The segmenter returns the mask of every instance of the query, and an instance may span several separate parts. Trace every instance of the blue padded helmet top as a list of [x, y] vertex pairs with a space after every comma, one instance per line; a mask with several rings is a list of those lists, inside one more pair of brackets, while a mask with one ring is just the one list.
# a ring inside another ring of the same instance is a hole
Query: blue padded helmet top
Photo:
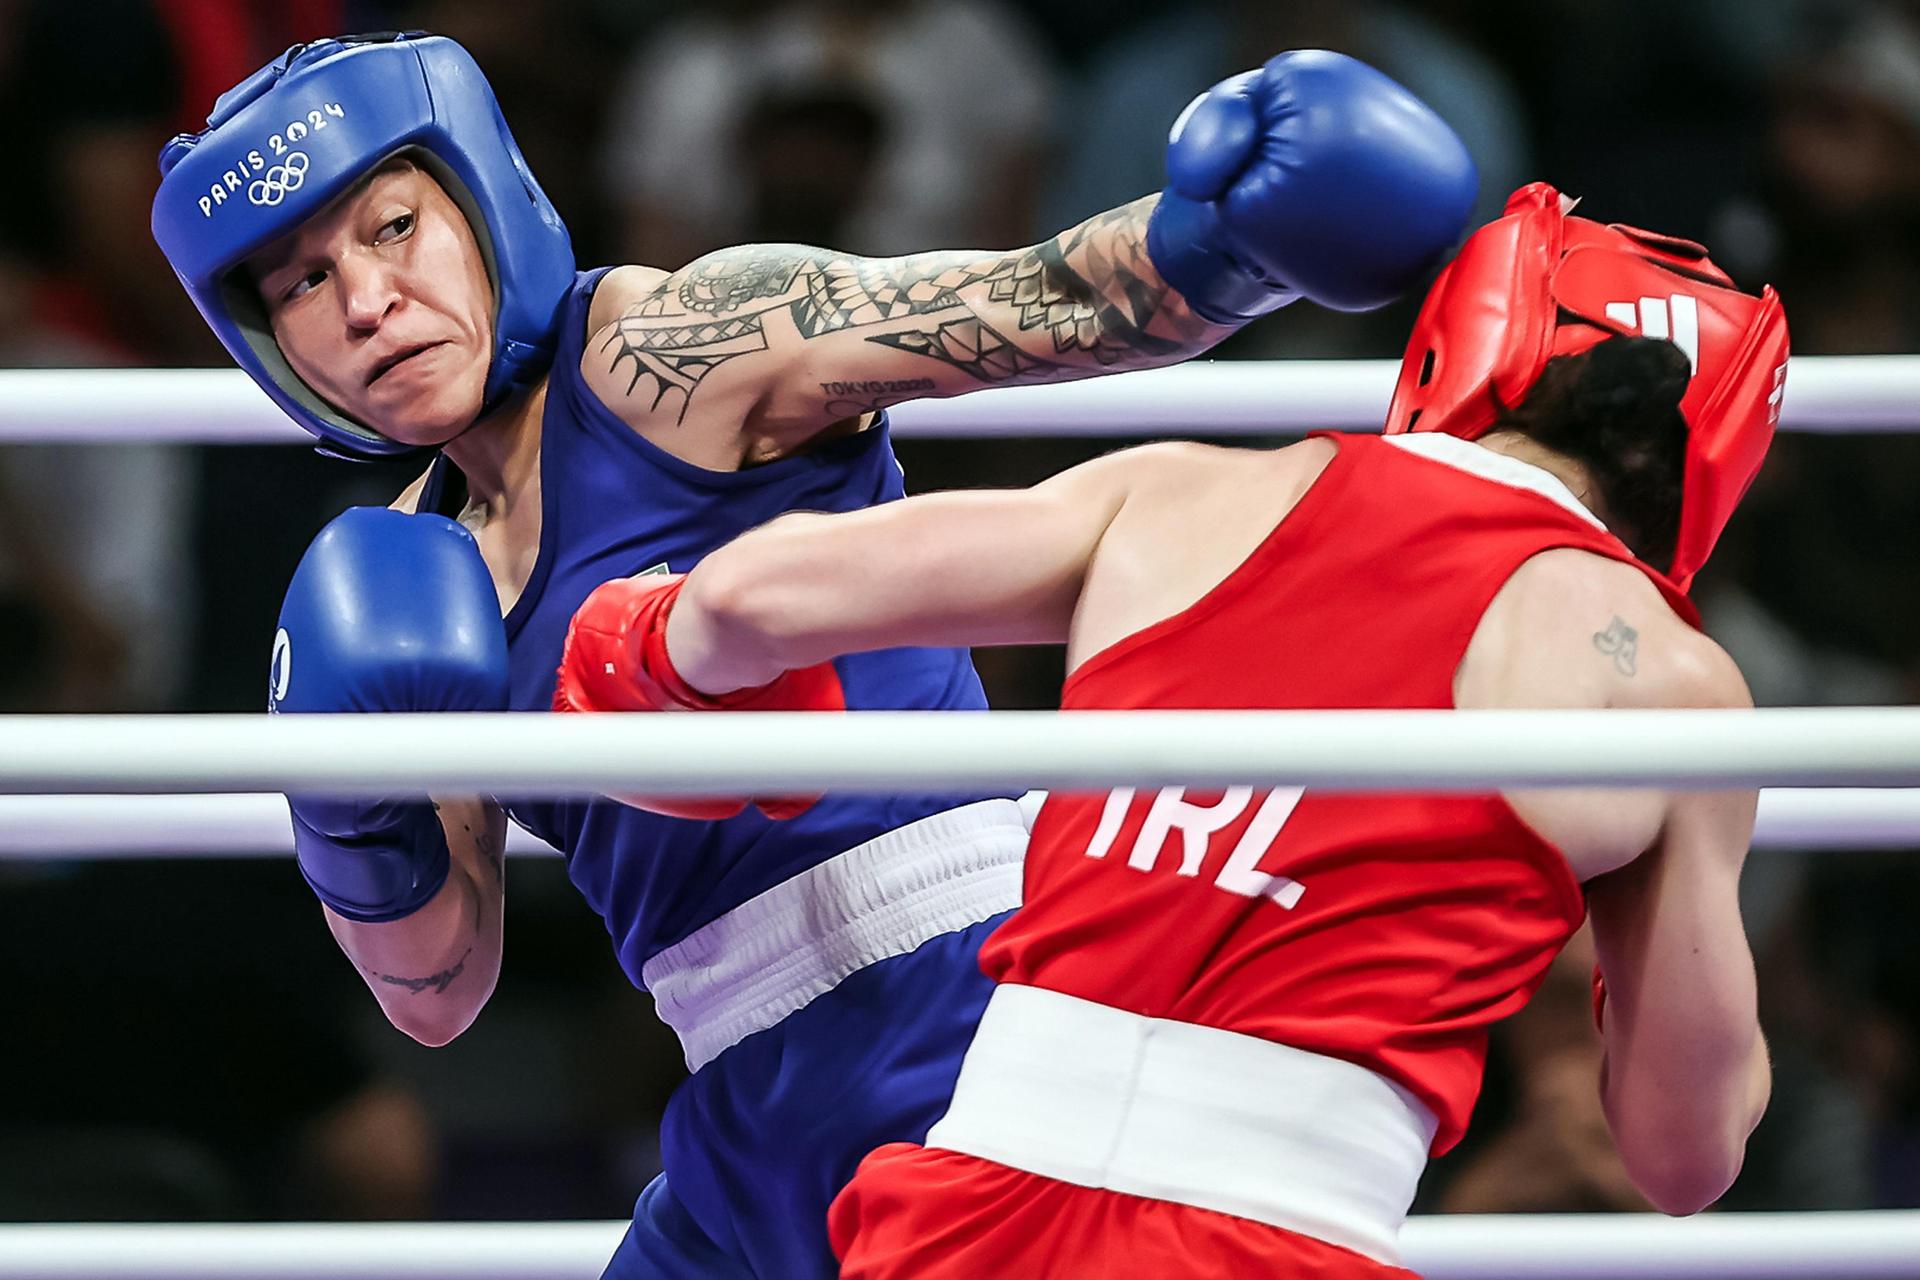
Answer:
[[389, 159], [404, 154], [432, 173], [466, 214], [483, 255], [494, 292], [494, 345], [485, 386], [483, 413], [544, 373], [552, 359], [559, 308], [576, 275], [567, 228], [527, 168], [483, 73], [465, 49], [446, 37], [410, 33], [322, 40], [293, 48], [218, 98], [204, 131], [173, 138], [159, 155], [162, 178], [151, 213], [154, 237], [201, 312], [234, 358], [289, 415], [322, 440], [324, 451], [359, 459], [390, 458], [417, 451], [341, 414], [294, 374], [272, 334], [264, 306], [242, 266], [249, 256], [296, 228]]

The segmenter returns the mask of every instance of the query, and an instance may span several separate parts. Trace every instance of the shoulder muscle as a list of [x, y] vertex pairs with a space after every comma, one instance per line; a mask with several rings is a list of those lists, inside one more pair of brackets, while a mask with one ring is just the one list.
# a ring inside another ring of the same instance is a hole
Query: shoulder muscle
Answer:
[[1676, 615], [1654, 584], [1636, 566], [1582, 550], [1564, 547], [1536, 555], [1519, 567], [1490, 604], [1463, 662], [1455, 688], [1460, 706], [1702, 707], [1751, 705], [1740, 672], [1720, 647]]
[[1332, 458], [1335, 446], [1317, 438], [1277, 451], [1258, 451], [1190, 443], [1166, 443], [1130, 450], [1107, 459], [1119, 500], [1095, 552], [1082, 596], [1068, 659], [1075, 663], [1124, 636], [1188, 608], [1236, 570], [1291, 509]]
[[593, 336], [615, 321], [623, 312], [649, 295], [668, 277], [668, 272], [658, 268], [641, 265], [627, 265], [612, 269], [603, 277], [595, 291], [588, 318], [588, 333]]

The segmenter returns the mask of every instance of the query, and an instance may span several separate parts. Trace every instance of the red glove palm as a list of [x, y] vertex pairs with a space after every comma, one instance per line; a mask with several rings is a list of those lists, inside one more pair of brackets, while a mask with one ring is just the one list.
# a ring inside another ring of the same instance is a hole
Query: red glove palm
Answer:
[[[655, 711], [845, 711], [844, 692], [831, 662], [787, 672], [764, 686], [708, 696], [688, 684], [674, 668], [666, 648], [666, 621], [685, 581], [684, 575], [645, 574], [601, 584], [575, 612], [565, 640], [553, 705], [560, 712]], [[715, 797], [651, 797], [622, 795], [615, 798], [657, 814], [699, 820], [722, 820], [744, 811], [747, 800]], [[782, 821], [802, 814], [817, 801], [817, 797], [756, 798], [753, 802], [767, 817]]]

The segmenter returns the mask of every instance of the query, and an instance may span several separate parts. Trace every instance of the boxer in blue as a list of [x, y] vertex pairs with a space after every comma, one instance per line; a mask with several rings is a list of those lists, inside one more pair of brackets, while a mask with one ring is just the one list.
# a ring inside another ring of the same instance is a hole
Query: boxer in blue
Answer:
[[[292, 580], [274, 653], [271, 706], [282, 712], [547, 709], [569, 619], [596, 585], [649, 570], [681, 572], [743, 531], [791, 509], [851, 510], [902, 496], [884, 409], [897, 401], [1172, 363], [1206, 349], [1238, 325], [1302, 296], [1344, 310], [1384, 304], [1441, 259], [1463, 229], [1476, 185], [1471, 161], [1447, 126], [1391, 80], [1336, 53], [1287, 53], [1202, 95], [1173, 129], [1168, 188], [1023, 250], [936, 252], [883, 261], [790, 245], [739, 246], [672, 271], [637, 265], [577, 272], [565, 227], [522, 161], [478, 66], [447, 39], [411, 36], [326, 41], [294, 49], [220, 98], [205, 131], [167, 144], [152, 228], [186, 288], [239, 364], [330, 452], [355, 459], [421, 455], [427, 470], [389, 510], [351, 510], [323, 530]], [[868, 1149], [919, 1137], [941, 1113], [989, 986], [974, 962], [978, 943], [1017, 901], [1025, 828], [1013, 798], [972, 793], [648, 804], [399, 795], [378, 803], [292, 797], [298, 865], [325, 905], [327, 922], [396, 1026], [428, 1044], [456, 1037], [484, 1005], [500, 967], [504, 815], [563, 850], [571, 878], [606, 922], [620, 963], [680, 1036], [693, 1076], [670, 1103], [661, 1140], [666, 1173], [644, 1191], [609, 1276], [791, 1279], [833, 1275], [823, 1212]], [[984, 707], [967, 654], [951, 650], [892, 650], [840, 659], [836, 694], [852, 710]]]

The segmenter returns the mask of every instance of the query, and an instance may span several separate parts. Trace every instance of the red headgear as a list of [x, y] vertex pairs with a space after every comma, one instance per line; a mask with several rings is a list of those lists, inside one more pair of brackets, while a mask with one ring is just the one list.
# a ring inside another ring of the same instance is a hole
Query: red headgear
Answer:
[[1566, 213], [1572, 204], [1550, 185], [1535, 183], [1512, 194], [1502, 217], [1476, 231], [1435, 282], [1415, 324], [1390, 409], [1386, 432], [1440, 431], [1471, 440], [1489, 431], [1502, 410], [1519, 405], [1553, 357], [1583, 352], [1610, 336], [1635, 334], [1672, 339], [1688, 356], [1694, 372], [1680, 407], [1689, 429], [1682, 507], [1674, 561], [1663, 569], [1683, 589], [1690, 583], [1760, 468], [1779, 416], [1789, 346], [1784, 310], [1770, 286], [1757, 298], [1740, 291], [1697, 244], [1620, 225], [1604, 225]]

